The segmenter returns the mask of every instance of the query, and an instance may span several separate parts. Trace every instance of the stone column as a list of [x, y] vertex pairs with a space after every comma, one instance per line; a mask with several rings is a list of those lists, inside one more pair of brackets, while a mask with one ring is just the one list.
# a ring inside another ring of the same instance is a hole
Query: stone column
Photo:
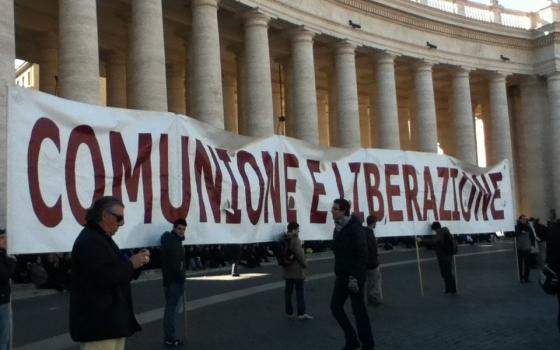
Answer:
[[247, 124], [246, 108], [247, 100], [247, 79], [245, 66], [244, 51], [239, 49], [236, 53], [236, 67], [237, 77], [236, 81], [237, 87], [237, 104], [238, 126], [238, 130], [239, 134], [248, 135], [247, 130], [248, 129]]
[[59, 75], [60, 97], [93, 104], [100, 104], [100, 89], [98, 35], [96, 0], [77, 1], [73, 0], [60, 0], [58, 4], [59, 8]]
[[126, 108], [127, 106], [127, 96], [126, 92], [127, 88], [126, 77], [126, 58], [124, 53], [117, 51], [112, 51], [109, 55], [106, 63], [107, 101], [107, 106]]
[[131, 17], [129, 29], [129, 45], [127, 78], [128, 82], [128, 108], [160, 111], [167, 111], [167, 95], [163, 25], [161, 0], [133, 0], [131, 4]]
[[416, 65], [414, 79], [415, 77], [416, 107], [416, 118], [417, 128], [414, 132], [417, 137], [417, 149], [422, 152], [437, 153], [437, 147], [438, 137], [437, 128], [436, 109], [433, 84], [432, 67], [432, 63], [421, 62]]
[[15, 38], [14, 15], [14, 1], [10, 0], [0, 0], [0, 11], [2, 14], [0, 17], [0, 110], [0, 151], [0, 189], [0, 225], [6, 228], [7, 191], [6, 175], [7, 163], [7, 132], [6, 128], [7, 124], [7, 85], [14, 85], [15, 75], [14, 63], [15, 57]]
[[247, 83], [246, 98], [246, 113], [245, 117], [247, 122], [245, 133], [250, 136], [257, 136], [262, 137], [274, 134], [270, 59], [268, 36], [268, 26], [269, 18], [263, 14], [253, 11], [246, 14], [244, 23], [245, 27], [245, 70]]
[[523, 81], [521, 87], [521, 102], [522, 108], [519, 120], [517, 140], [518, 151], [520, 196], [522, 197], [522, 209], [527, 215], [546, 219], [548, 214], [547, 210], [546, 191], [549, 190], [545, 186], [547, 175], [545, 171], [543, 139], [545, 134], [543, 124], [545, 120], [543, 116], [544, 112], [544, 103], [546, 103], [542, 94], [541, 83], [538, 78], [532, 76]]
[[552, 174], [553, 196], [554, 200], [552, 206], [556, 211], [557, 215], [560, 214], [560, 132], [560, 72], [555, 72], [548, 76], [547, 81], [548, 95], [550, 115], [550, 139], [551, 143], [550, 162], [552, 166]]
[[184, 43], [185, 55], [184, 59], [185, 69], [184, 89], [185, 91], [185, 114], [190, 117], [192, 116], [192, 92], [191, 94], [192, 89], [191, 80], [192, 76], [191, 57], [191, 48], [189, 42], [185, 41]]
[[452, 97], [455, 134], [455, 139], [457, 147], [457, 153], [456, 155], [459, 159], [472, 164], [477, 164], [474, 124], [471, 99], [469, 77], [469, 70], [462, 68], [458, 68], [453, 72], [452, 85], [453, 95]]
[[186, 105], [185, 82], [185, 65], [181, 62], [172, 62], [167, 67], [167, 75], [166, 77], [167, 83], [168, 111], [179, 114], [186, 114]]
[[397, 102], [394, 63], [395, 56], [390, 54], [384, 53], [378, 59], [376, 63], [376, 76], [378, 89], [377, 90], [377, 110], [378, 132], [379, 148], [400, 150], [399, 127], [398, 111]]
[[506, 87], [506, 80], [504, 74], [496, 73], [489, 80], [490, 118], [492, 138], [491, 153], [491, 159], [496, 162], [506, 159], [510, 162], [510, 169], [513, 169], [513, 164], [511, 135], [509, 114]]
[[224, 76], [223, 88], [224, 106], [224, 124], [225, 130], [235, 133], [238, 133], [237, 112], [235, 102], [236, 85], [236, 81], [234, 77], [228, 74]]
[[194, 0], [191, 2], [192, 12], [192, 94], [192, 112], [194, 117], [209, 124], [224, 129], [223, 93], [222, 82], [221, 56], [217, 12], [218, 8], [218, 0]]
[[336, 77], [337, 89], [336, 94], [337, 108], [336, 112], [337, 120], [336, 136], [337, 142], [336, 146], [346, 148], [356, 148], [361, 147], [360, 134], [360, 127], [358, 98], [357, 87], [357, 75], [355, 61], [355, 45], [347, 42], [340, 42], [336, 44], [335, 61]]
[[319, 144], [319, 135], [315, 71], [313, 45], [313, 38], [314, 34], [304, 29], [297, 29], [292, 34], [292, 65], [293, 69], [292, 90], [292, 100], [294, 131], [295, 137], [309, 142], [315, 144]]
[[330, 130], [329, 126], [328, 97], [328, 91], [323, 91], [318, 94], [318, 102], [319, 120], [319, 124], [322, 126], [319, 130], [320, 134], [319, 136], [321, 145], [327, 147], [329, 146], [329, 134]]
[[490, 101], [490, 113], [492, 133], [491, 159], [496, 163], [506, 158], [509, 162], [510, 175], [513, 200], [513, 209], [516, 210], [517, 206], [516, 185], [515, 187], [516, 180], [515, 176], [511, 143], [511, 132], [509, 120], [509, 113], [506, 86], [506, 77], [500, 73], [494, 73], [490, 78], [488, 85]]
[[55, 95], [57, 94], [58, 82], [58, 39], [55, 33], [48, 32], [43, 35], [41, 40], [39, 68], [39, 87], [40, 91]]

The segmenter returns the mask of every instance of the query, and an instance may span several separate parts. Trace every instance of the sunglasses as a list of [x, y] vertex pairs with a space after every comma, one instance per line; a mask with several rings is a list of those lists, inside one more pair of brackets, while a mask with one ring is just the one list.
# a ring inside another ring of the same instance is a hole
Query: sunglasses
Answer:
[[124, 221], [124, 215], [122, 215], [116, 214], [112, 212], [108, 212], [115, 217], [118, 222], [120, 222]]

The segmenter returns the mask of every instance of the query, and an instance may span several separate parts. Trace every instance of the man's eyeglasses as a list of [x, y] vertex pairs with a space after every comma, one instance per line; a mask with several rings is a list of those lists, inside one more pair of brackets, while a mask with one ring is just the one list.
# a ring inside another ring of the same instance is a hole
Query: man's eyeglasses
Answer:
[[115, 217], [118, 222], [120, 222], [124, 221], [124, 215], [122, 215], [116, 214], [112, 212], [108, 212]]
[[339, 211], [342, 209], [333, 206], [332, 209], [333, 210]]

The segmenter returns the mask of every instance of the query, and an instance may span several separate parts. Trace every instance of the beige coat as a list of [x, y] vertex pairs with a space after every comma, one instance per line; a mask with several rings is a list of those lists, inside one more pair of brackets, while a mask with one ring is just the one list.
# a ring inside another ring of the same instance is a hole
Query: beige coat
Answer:
[[294, 262], [288, 266], [283, 266], [283, 275], [284, 279], [305, 279], [306, 273], [307, 264], [304, 251], [302, 245], [301, 241], [296, 233], [288, 233], [290, 236], [290, 251], [294, 254], [295, 258]]

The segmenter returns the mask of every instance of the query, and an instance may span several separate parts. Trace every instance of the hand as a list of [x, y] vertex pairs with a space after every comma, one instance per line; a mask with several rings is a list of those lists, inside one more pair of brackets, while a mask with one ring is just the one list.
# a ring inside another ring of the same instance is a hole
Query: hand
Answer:
[[134, 269], [136, 269], [140, 268], [149, 263], [150, 259], [150, 253], [148, 250], [144, 249], [138, 253], [129, 258], [132, 264]]
[[359, 291], [359, 287], [358, 282], [356, 278], [352, 276], [349, 276], [348, 283], [347, 287], [351, 293], [356, 293]]

